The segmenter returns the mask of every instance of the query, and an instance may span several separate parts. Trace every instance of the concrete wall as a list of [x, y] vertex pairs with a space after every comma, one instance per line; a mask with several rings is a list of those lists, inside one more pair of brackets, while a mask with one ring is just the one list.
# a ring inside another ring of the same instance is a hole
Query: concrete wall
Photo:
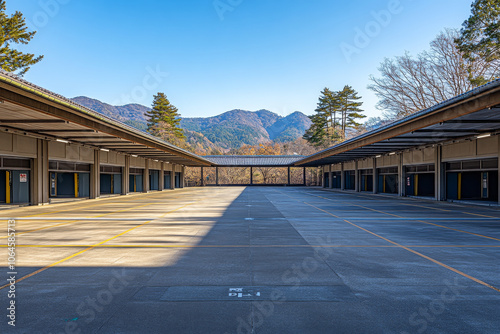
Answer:
[[37, 154], [37, 140], [34, 138], [27, 137], [9, 133], [0, 132], [0, 155], [14, 156], [30, 158], [35, 158]]
[[[146, 170], [171, 171], [181, 173], [181, 187], [183, 187], [183, 176], [185, 166], [131, 156], [115, 151], [102, 151], [80, 145], [53, 141], [49, 141], [11, 133], [0, 132], [0, 156], [8, 156], [32, 159], [30, 182], [31, 204], [36, 205], [48, 204], [50, 200], [49, 195], [50, 191], [48, 166], [50, 161], [63, 161], [79, 163], [86, 163], [91, 165], [90, 178], [90, 198], [98, 198], [100, 194], [100, 165], [106, 165], [123, 167], [122, 182], [122, 195], [126, 195], [129, 191], [129, 168], [141, 168]], [[163, 177], [161, 177], [159, 189], [163, 191]], [[144, 176], [145, 183], [150, 179]], [[176, 173], [171, 173], [173, 179]]]
[[348, 162], [344, 163], [344, 171], [350, 171], [355, 170], [356, 166], [355, 168], [355, 162], [351, 161], [353, 162]]
[[379, 158], [376, 158], [376, 162], [377, 168], [390, 167], [395, 167], [399, 165], [399, 159], [400, 159], [398, 154], [394, 154], [396, 155], [383, 156]]
[[464, 160], [470, 159], [487, 158], [493, 158], [498, 156], [499, 146], [499, 136], [494, 136], [485, 138], [461, 142], [452, 144], [444, 145], [443, 148], [443, 161]]
[[358, 163], [358, 169], [372, 169], [373, 167], [373, 159], [370, 158], [370, 159], [359, 160]]
[[100, 156], [100, 163], [104, 165], [106, 165], [125, 166], [125, 160], [126, 155], [118, 153], [119, 152], [111, 152], [113, 151], [107, 152], [101, 151]]
[[408, 165], [430, 164], [434, 163], [435, 157], [436, 148], [427, 148], [415, 149], [409, 152], [403, 152], [403, 163], [405, 166]]
[[90, 163], [90, 164], [94, 163], [94, 151], [93, 149], [73, 144], [67, 144], [58, 142], [50, 141], [48, 144], [48, 152], [50, 160], [58, 160], [76, 162]]
[[172, 164], [170, 163], [164, 163], [164, 171], [172, 171]]
[[[431, 164], [435, 166], [434, 174], [435, 178], [435, 187], [434, 191], [436, 200], [445, 200], [446, 184], [446, 172], [444, 169], [444, 163], [450, 161], [457, 161], [478, 159], [497, 158], [500, 166], [500, 136], [494, 136], [485, 138], [468, 140], [456, 143], [451, 143], [444, 145], [437, 145], [433, 147], [421, 147], [391, 155], [387, 155], [377, 158], [362, 159], [355, 162], [346, 162], [342, 164], [328, 165], [322, 166], [325, 173], [332, 171], [349, 171], [356, 170], [356, 163], [358, 170], [373, 169], [374, 171], [374, 192], [378, 192], [377, 185], [377, 172], [379, 168], [394, 167], [398, 167], [398, 172], [399, 196], [405, 196], [406, 188], [405, 186], [406, 166], [427, 165]], [[360, 189], [359, 184], [360, 177], [358, 173], [356, 176], [356, 190]], [[499, 189], [500, 187], [500, 170], [499, 172]], [[374, 160], [376, 169], [374, 169]]]
[[133, 168], [145, 168], [146, 166], [146, 160], [142, 158], [138, 157], [131, 157], [130, 160], [130, 167]]
[[157, 161], [150, 160], [149, 168], [155, 170], [161, 170], [161, 162], [157, 162]]
[[341, 164], [335, 164], [337, 165], [332, 165], [331, 167], [331, 171], [334, 172], [341, 171], [342, 167]]

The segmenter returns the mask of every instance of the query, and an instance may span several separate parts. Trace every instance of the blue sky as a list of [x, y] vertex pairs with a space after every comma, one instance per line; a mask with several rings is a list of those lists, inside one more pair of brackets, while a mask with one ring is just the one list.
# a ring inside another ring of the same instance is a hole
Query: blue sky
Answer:
[[[377, 75], [380, 62], [386, 57], [401, 55], [406, 50], [414, 54], [426, 49], [433, 38], [446, 27], [458, 28], [469, 15], [471, 0], [367, 0], [363, 1], [303, 0], [185, 0], [142, 1], [49, 0], [7, 0], [7, 11], [23, 11], [32, 29], [39, 31], [34, 40], [24, 50], [45, 55], [45, 59], [30, 70], [24, 78], [67, 97], [85, 95], [113, 104], [139, 103], [150, 106], [154, 93], [165, 92], [184, 117], [203, 117], [215, 115], [233, 109], [259, 110], [265, 108], [284, 116], [297, 110], [309, 114], [313, 114], [320, 91], [325, 87], [339, 91], [346, 83], [352, 86], [362, 95], [367, 116], [378, 116], [381, 112], [375, 109], [377, 98], [367, 87], [370, 75]], [[362, 30], [366, 36], [360, 38]]]

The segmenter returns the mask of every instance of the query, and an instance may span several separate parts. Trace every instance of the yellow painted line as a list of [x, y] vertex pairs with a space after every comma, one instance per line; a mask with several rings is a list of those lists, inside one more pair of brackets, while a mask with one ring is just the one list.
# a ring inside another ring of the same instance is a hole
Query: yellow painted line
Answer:
[[[125, 196], [121, 196], [106, 198], [100, 198], [99, 201], [105, 201], [108, 203], [98, 203], [100, 204], [95, 203], [84, 206], [73, 207], [71, 208], [60, 210], [23, 216], [20, 216], [20, 218], [24, 218], [35, 217], [45, 215], [78, 210], [100, 206], [103, 206], [111, 204], [120, 204], [123, 202], [130, 201], [142, 197], [146, 197], [150, 198], [151, 197], [156, 198], [154, 197], [159, 197], [171, 194], [168, 192], [160, 192], [158, 193], [148, 193], [132, 194]], [[67, 203], [60, 203], [61, 205], [76, 206], [83, 202], [69, 202]], [[120, 202], [113, 202], [113, 200], [116, 200], [120, 198]], [[186, 195], [190, 195], [184, 193], [179, 195]], [[111, 203], [108, 202], [111, 201]]]
[[79, 189], [78, 174], [76, 173], [74, 173], [74, 197], [77, 198], [78, 198]]
[[[80, 221], [82, 220], [73, 220], [68, 222], [59, 224], [42, 227], [35, 229], [23, 232], [19, 232], [15, 234], [17, 235], [21, 235], [35, 232], [51, 228], [67, 225], [75, 223]], [[151, 205], [154, 205], [152, 204], [143, 204], [145, 205], [135, 206], [131, 208], [115, 211], [100, 215], [91, 217], [87, 217], [87, 219], [98, 218], [105, 216], [128, 211]], [[9, 237], [7, 236], [2, 236], [0, 239], [3, 239]], [[117, 218], [118, 221], [121, 218]]]
[[[466, 231], [445, 226], [428, 222], [426, 221], [420, 220], [416, 220], [414, 221], [434, 226], [451, 230], [476, 236], [493, 240], [498, 241], [500, 241], [500, 239], [471, 232]], [[399, 215], [393, 214], [386, 212], [359, 205], [347, 203], [348, 202], [341, 202], [343, 203], [352, 206], [354, 206], [366, 209], [372, 211], [392, 216], [398, 218], [405, 219], [405, 217]], [[463, 212], [464, 213], [480, 216], [487, 218], [498, 218], [496, 217], [488, 216]], [[332, 199], [323, 197], [318, 195], [312, 195], [314, 196], [332, 201], [334, 201]]]
[[394, 214], [389, 213], [379, 210], [374, 209], [360, 205], [350, 204], [349, 205], [358, 207], [369, 210], [380, 213], [392, 216], [397, 218], [401, 218], [404, 219], [404, 217]]
[[[67, 225], [77, 222], [78, 221], [72, 221], [68, 222], [59, 224], [53, 225], [48, 226], [23, 232], [20, 232], [16, 233], [16, 236], [21, 235], [38, 231], [50, 228]], [[8, 236], [2, 236], [0, 239], [8, 238]]]
[[11, 202], [11, 197], [10, 180], [10, 172], [8, 171], [6, 171], [6, 181], [5, 179], [6, 185], [6, 204], [10, 204]]
[[477, 216], [481, 217], [490, 218], [496, 218], [500, 219], [500, 217], [491, 216], [479, 214], [472, 213], [466, 212], [462, 212], [465, 214]]
[[424, 221], [417, 220], [417, 222], [421, 222], [422, 223], [431, 225], [451, 230], [468, 234], [485, 238], [497, 241], [500, 241], [500, 239], [479, 234], [471, 232], [465, 231], [458, 229], [453, 228], [441, 225], [428, 222]]
[[[113, 214], [118, 213], [124, 212], [140, 208], [146, 206], [158, 204], [166, 204], [163, 202], [156, 202], [154, 203], [150, 203], [121, 210], [118, 210], [99, 215], [90, 217], [86, 217], [86, 219], [98, 218]], [[20, 235], [35, 232], [42, 230], [51, 228], [61, 226], [72, 224], [82, 220], [71, 220], [71, 221], [64, 223], [53, 225], [43, 227], [23, 232], [16, 233], [16, 235]], [[35, 215], [31, 216], [25, 216], [28, 217], [33, 217], [40, 216], [38, 215]], [[8, 238], [7, 237], [7, 236], [2, 236], [0, 239]], [[107, 204], [102, 204], [98, 206], [108, 205], [110, 203], [105, 203]], [[34, 222], [38, 219], [34, 218], [33, 220]], [[73, 210], [77, 210], [81, 208], [76, 208]], [[121, 218], [117, 217], [117, 221]], [[65, 211], [72, 211], [70, 210], [62, 210]], [[176, 198], [177, 201], [180, 198]], [[93, 207], [91, 206], [85, 206], [88, 207]], [[40, 214], [40, 215], [44, 215], [45, 214]]]
[[493, 286], [485, 282], [456, 269], [441, 262], [423, 254], [412, 249], [397, 243], [388, 239], [368, 230], [349, 221], [341, 218], [327, 211], [310, 204], [306, 203], [308, 205], [337, 218], [341, 219], [349, 224], [362, 230], [370, 234], [388, 242], [392, 244], [408, 251], [412, 253], [428, 260], [436, 264], [456, 273], [471, 280], [475, 282], [491, 289], [497, 292], [500, 292], [500, 289]]
[[[493, 240], [500, 241], [500, 239], [483, 235], [475, 233], [449, 227], [421, 220], [415, 220], [415, 221], [426, 224], [451, 230], [468, 234], [485, 238]], [[352, 205], [376, 212], [382, 213], [388, 215], [403, 219], [405, 219], [405, 217], [393, 214], [363, 206], [357, 205]]]
[[[18, 245], [15, 247], [26, 248], [84, 248], [88, 247], [101, 248], [394, 248], [397, 246], [391, 246], [383, 245], [379, 246], [375, 245], [308, 245], [102, 245], [98, 246], [88, 245]], [[1, 248], [6, 248], [8, 245], [0, 245]]]
[[414, 195], [417, 196], [418, 196], [418, 191], [419, 189], [418, 184], [419, 186], [418, 181], [419, 175], [417, 174], [415, 174], [414, 179]]
[[[90, 247], [99, 248], [396, 248], [400, 246], [382, 245], [102, 245], [98, 246], [90, 245], [75, 245], [71, 244], [63, 245], [44, 245], [17, 245], [16, 248], [86, 248]], [[500, 248], [500, 245], [404, 245], [405, 247], [420, 248]], [[7, 248], [7, 245], [0, 245], [0, 248]]]
[[435, 210], [446, 212], [452, 212], [452, 210], [450, 210], [438, 208], [431, 207], [419, 205], [413, 204], [401, 203], [402, 205], [411, 206], [417, 207], [430, 209]]
[[461, 200], [462, 194], [462, 173], [458, 173], [458, 175], [457, 196], [458, 200]]
[[[121, 236], [136, 229], [152, 222], [154, 220], [151, 220], [136, 226], [116, 235], [103, 241], [89, 247], [58, 261], [44, 267], [38, 270], [20, 278], [14, 283], [17, 283], [40, 273], [59, 264], [60, 264], [77, 256], [93, 249], [104, 244]], [[161, 218], [169, 214], [182, 209], [195, 203], [190, 203], [176, 209], [169, 211], [160, 217]], [[0, 290], [10, 286], [10, 282], [0, 287]]]
[[[413, 204], [403, 203], [399, 203], [399, 204], [419, 207], [426, 208], [443, 211], [448, 212], [452, 212], [455, 210], [449, 210], [436, 208], [417, 205]], [[370, 199], [374, 199], [374, 197], [369, 195], [356, 194], [346, 193], [339, 193], [337, 194], [345, 195], [349, 195], [357, 197]], [[465, 214], [483, 217], [488, 218], [496, 218], [500, 219], [500, 217], [477, 214], [463, 211], [459, 211]], [[334, 201], [333, 199], [313, 194], [314, 193], [307, 193], [307, 194], [332, 201]], [[485, 207], [486, 208], [480, 208], [483, 210], [496, 211], [496, 210]], [[460, 203], [456, 203], [454, 204], [458, 204]]]

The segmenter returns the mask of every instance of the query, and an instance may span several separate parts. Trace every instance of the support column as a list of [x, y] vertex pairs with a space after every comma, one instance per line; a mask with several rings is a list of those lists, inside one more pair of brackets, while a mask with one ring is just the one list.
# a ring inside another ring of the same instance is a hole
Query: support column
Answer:
[[373, 193], [376, 194], [378, 193], [378, 175], [377, 162], [377, 158], [373, 158], [373, 181], [372, 179], [373, 187]]
[[150, 190], [149, 173], [149, 169], [150, 163], [149, 159], [145, 159], [145, 165], [143, 179], [143, 192], [148, 193]]
[[360, 181], [359, 172], [358, 161], [355, 161], [355, 190], [356, 192], [360, 192]]
[[344, 167], [344, 163], [341, 163], [341, 190], [344, 191], [345, 189], [345, 176]]
[[216, 186], [219, 186], [219, 168], [217, 167], [215, 167], [215, 172], [216, 176], [215, 174], [216, 180]]
[[402, 153], [397, 157], [399, 158], [398, 165], [398, 193], [400, 197], [402, 197], [406, 196], [406, 173], [403, 162], [403, 153]]
[[325, 188], [326, 187], [325, 183], [325, 179], [324, 175], [326, 171], [325, 170], [325, 166], [321, 166], [320, 168], [319, 166], [320, 170], [321, 182], [319, 182], [322, 188]]
[[289, 167], [287, 167], [288, 178], [287, 185], [290, 186], [291, 184], [291, 168]]
[[172, 168], [170, 175], [171, 179], [170, 185], [170, 189], [175, 189], [175, 174], [176, 174], [175, 172], [176, 166], [175, 164], [171, 164]]
[[445, 190], [446, 192], [445, 175], [445, 170], [444, 165], [442, 162], [442, 146], [436, 146], [435, 149], [434, 163], [435, 167], [435, 197], [436, 201], [443, 201], [446, 199]]
[[122, 190], [121, 194], [126, 196], [129, 192], [130, 184], [129, 185], [130, 179], [130, 156], [126, 154], [125, 159], [125, 165], [122, 169]]
[[100, 149], [94, 150], [94, 163], [91, 168], [91, 175], [90, 180], [91, 183], [90, 188], [90, 197], [91, 199], [95, 199], [100, 197], [100, 150], [98, 150]]
[[165, 164], [162, 160], [162, 162], [160, 162], [161, 166], [160, 168], [159, 183], [159, 191], [163, 191], [165, 186], [164, 185], [164, 178], [165, 168]]
[[203, 187], [205, 183], [204, 178], [204, 167], [201, 167], [201, 186]]
[[328, 188], [332, 189], [333, 187], [333, 170], [332, 172], [333, 166], [331, 165], [329, 165], [329, 183]]
[[37, 139], [37, 157], [33, 160], [32, 173], [32, 185], [31, 189], [32, 193], [31, 197], [32, 199], [32, 205], [44, 205], [49, 203], [50, 186], [49, 181], [49, 171], [48, 164], [49, 166], [48, 151], [48, 141], [41, 139]]
[[185, 166], [181, 166], [180, 179], [180, 188], [184, 188], [184, 180], [185, 170]]
[[307, 186], [307, 172], [306, 167], [303, 167], [303, 186]]
[[250, 167], [250, 185], [253, 185], [253, 167]]

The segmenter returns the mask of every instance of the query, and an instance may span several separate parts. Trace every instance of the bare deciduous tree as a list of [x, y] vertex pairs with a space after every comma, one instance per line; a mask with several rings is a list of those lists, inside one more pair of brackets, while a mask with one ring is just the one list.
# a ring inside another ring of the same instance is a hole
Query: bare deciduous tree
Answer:
[[436, 39], [432, 41], [430, 50], [421, 53], [415, 58], [408, 53], [393, 59], [385, 59], [379, 69], [381, 73], [381, 78], [370, 77], [372, 84], [367, 87], [374, 91], [380, 99], [377, 108], [386, 111], [389, 118], [401, 118], [421, 110], [429, 108], [439, 103], [477, 87], [476, 77], [484, 78], [486, 82], [498, 78], [500, 67], [500, 61], [487, 62], [480, 59], [467, 59], [462, 52], [458, 50], [455, 40], [459, 35], [458, 30], [448, 29], [438, 35]]

